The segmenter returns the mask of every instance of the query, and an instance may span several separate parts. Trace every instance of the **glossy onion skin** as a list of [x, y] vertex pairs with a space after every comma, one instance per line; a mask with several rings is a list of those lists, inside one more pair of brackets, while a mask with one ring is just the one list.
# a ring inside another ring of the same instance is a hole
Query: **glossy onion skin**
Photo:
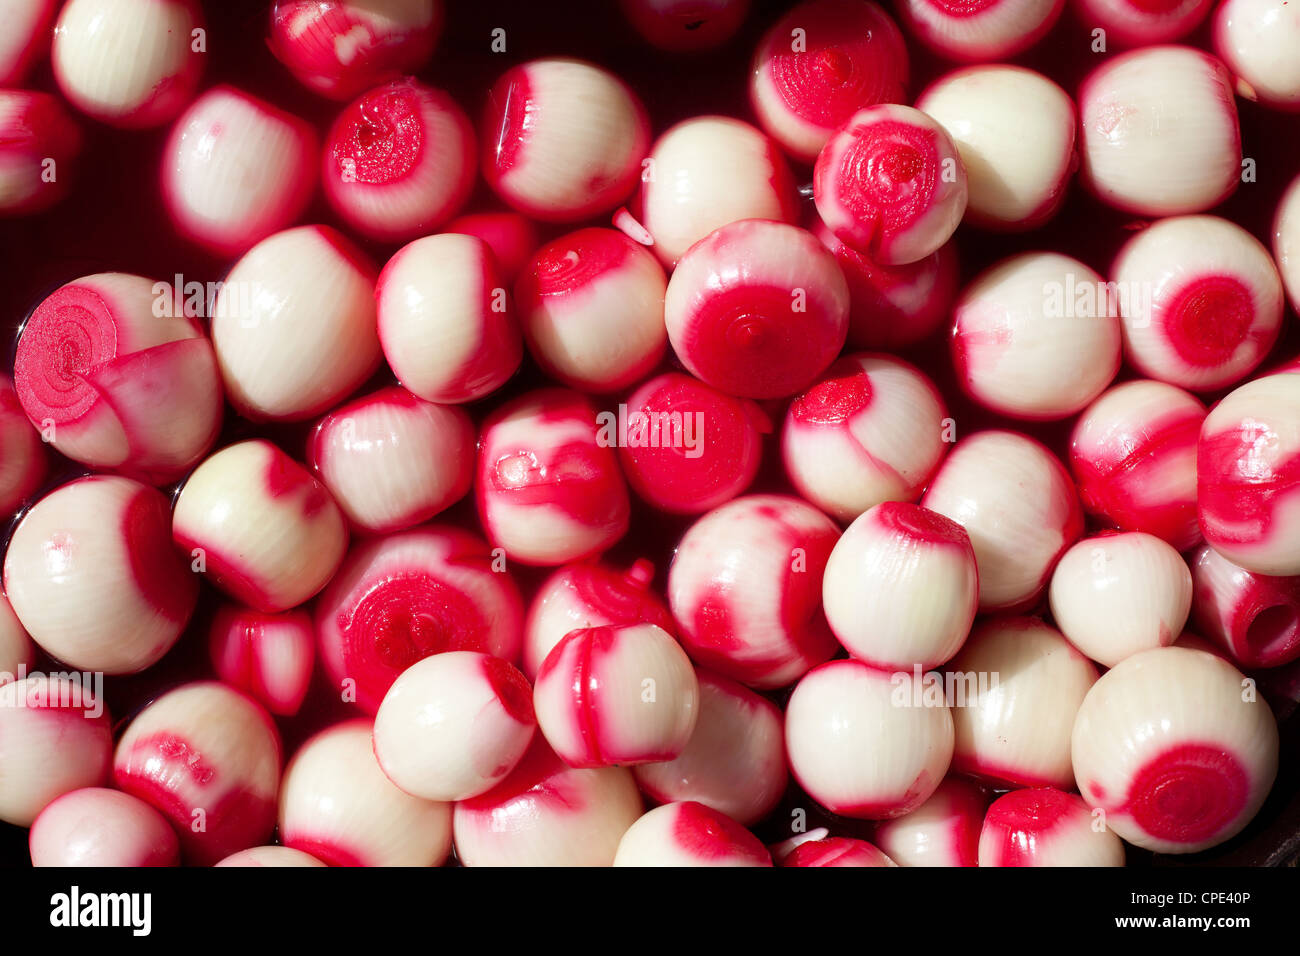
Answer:
[[978, 865], [978, 843], [988, 801], [981, 789], [964, 777], [949, 775], [939, 786], [927, 801], [910, 813], [877, 824], [874, 838], [877, 845], [899, 866], [929, 866], [970, 867]]
[[689, 658], [668, 632], [651, 624], [608, 625], [572, 631], [551, 650], [536, 675], [533, 699], [539, 727], [550, 745], [566, 763], [573, 767], [624, 766], [675, 759], [685, 749], [699, 716], [699, 684]]
[[261, 612], [274, 613], [289, 610], [316, 595], [331, 579], [344, 557], [348, 535], [344, 518], [326, 488], [303, 467], [270, 442], [259, 439], [232, 444], [208, 458], [188, 478], [175, 502], [172, 522], [173, 540], [190, 556], [192, 566], [229, 595]]
[[316, 187], [319, 141], [316, 132], [307, 122], [233, 87], [223, 85], [204, 92], [175, 123], [165, 146], [161, 183], [162, 196], [173, 224], [183, 236], [220, 256], [240, 255], [262, 240], [292, 225], [306, 209]]
[[977, 626], [946, 670], [962, 679], [954, 685], [953, 720], [955, 728], [954, 771], [971, 774], [1000, 786], [1051, 786], [1074, 789], [1070, 736], [1080, 704], [1097, 679], [1097, 668], [1058, 631], [1033, 617], [994, 617]]
[[1295, 504], [1300, 491], [1300, 374], [1284, 373], [1260, 378], [1242, 385], [1217, 404], [1204, 421], [1198, 446], [1198, 514], [1205, 540], [1228, 560], [1256, 573], [1281, 576], [1300, 574], [1300, 513]]
[[1021, 67], [994, 65], [964, 68], [939, 78], [917, 98], [917, 108], [932, 116], [949, 132], [966, 166], [969, 194], [965, 222], [999, 231], [1028, 231], [1043, 225], [1056, 214], [1064, 200], [1078, 158], [1075, 149], [1077, 118], [1074, 103], [1062, 88], [1043, 75]]
[[326, 198], [344, 221], [366, 236], [386, 242], [406, 241], [434, 232], [461, 208], [474, 186], [476, 141], [470, 119], [449, 95], [408, 77], [373, 89], [348, 105], [332, 125], [321, 159], [321, 180]]
[[1066, 0], [977, 0], [973, 3], [948, 0], [900, 0], [898, 12], [908, 30], [941, 55], [957, 61], [996, 61], [1006, 59], [1026, 50], [1046, 35], [1061, 15]]
[[1085, 182], [1101, 200], [1124, 211], [1151, 217], [1197, 213], [1218, 204], [1235, 190], [1240, 178], [1242, 153], [1237, 113], [1228, 71], [1216, 57], [1184, 46], [1147, 47], [1109, 59], [1086, 77], [1078, 93], [1082, 134], [1081, 171]]
[[1143, 0], [1074, 0], [1078, 14], [1090, 30], [1100, 28], [1105, 30], [1108, 39], [1120, 46], [1144, 46], [1175, 41], [1192, 32], [1204, 19], [1213, 5], [1213, 0], [1167, 0], [1157, 3], [1148, 3]]
[[1123, 530], [1147, 532], [1161, 538], [1181, 552], [1192, 548], [1202, 539], [1196, 513], [1196, 445], [1207, 410], [1197, 398], [1174, 386], [1150, 380], [1133, 380], [1110, 388], [1080, 415], [1071, 434], [1069, 464], [1085, 509], [1092, 515]]
[[522, 636], [523, 605], [515, 581], [481, 538], [450, 526], [429, 525], [361, 542], [354, 547], [315, 605], [315, 619], [322, 664], [333, 685], [344, 699], [373, 714], [399, 674], [429, 654], [460, 650], [488, 653], [512, 662], [518, 658]]
[[796, 687], [786, 709], [786, 739], [792, 775], [808, 794], [833, 813], [860, 819], [891, 819], [917, 809], [935, 791], [948, 769], [953, 751], [953, 718], [941, 694], [937, 702], [916, 701], [919, 684], [910, 672], [897, 675], [873, 669], [858, 661], [837, 660], [810, 671]]
[[640, 764], [633, 769], [639, 788], [650, 798], [661, 803], [694, 800], [714, 809], [747, 826], [757, 823], [774, 808], [787, 788], [788, 776], [785, 754], [782, 712], [770, 701], [735, 681], [697, 668], [700, 697], [699, 717], [687, 745], [677, 757], [667, 761]]
[[13, 531], [4, 560], [4, 588], [19, 620], [38, 645], [68, 666], [114, 674], [135, 674], [155, 664], [175, 645], [190, 618], [198, 596], [198, 580], [170, 542], [168, 501], [160, 491], [121, 476], [89, 475], [60, 486], [30, 508]]
[[641, 101], [623, 81], [602, 68], [578, 59], [548, 58], [523, 63], [507, 71], [490, 90], [482, 124], [482, 169], [487, 184], [509, 205], [537, 220], [573, 223], [613, 209], [634, 191], [650, 141], [649, 121]]
[[485, 420], [481, 434], [476, 477], [476, 500], [479, 517], [490, 541], [514, 559], [530, 565], [553, 566], [597, 555], [619, 541], [628, 530], [630, 501], [614, 450], [607, 441], [593, 404], [583, 396], [567, 389], [549, 388], [530, 392], [500, 407]]
[[952, 235], [967, 209], [968, 182], [965, 164], [947, 131], [928, 115], [910, 107], [886, 104], [858, 110], [830, 139], [817, 158], [813, 180], [815, 205], [823, 222], [844, 243], [886, 265], [903, 265], [923, 259], [938, 250]]
[[1013, 790], [998, 799], [990, 806], [981, 832], [979, 844], [979, 866], [1082, 867], [1120, 867], [1125, 865], [1125, 850], [1121, 839], [1110, 831], [1078, 795], [1050, 787]]
[[1222, 218], [1207, 216], [1183, 216], [1164, 219], [1139, 232], [1122, 247], [1110, 271], [1118, 293], [1127, 361], [1143, 374], [1196, 392], [1218, 390], [1242, 380], [1262, 362], [1280, 335], [1283, 317], [1283, 287], [1268, 250], [1243, 228]]
[[331, 99], [346, 100], [371, 87], [422, 67], [432, 53], [443, 25], [443, 0], [277, 0], [270, 9], [270, 50], [306, 88]]
[[954, 521], [918, 506], [887, 501], [860, 515], [843, 534], [831, 554], [823, 580], [823, 603], [829, 624], [842, 645], [856, 658], [881, 669], [909, 670], [915, 664], [928, 671], [946, 663], [964, 644], [977, 612], [979, 589], [975, 555], [966, 531]]
[[285, 769], [278, 806], [279, 835], [283, 844], [334, 866], [440, 867], [451, 849], [451, 804], [422, 799], [403, 792], [383, 773], [375, 756], [370, 721], [359, 719], [341, 722], [320, 732], [303, 744]]
[[821, 582], [827, 559], [840, 533], [828, 517], [798, 498], [774, 495], [743, 496], [703, 516], [689, 529], [679, 545], [668, 578], [668, 597], [682, 644], [697, 663], [759, 690], [785, 686], [833, 655], [836, 645], [821, 607]]
[[665, 321], [673, 351], [692, 374], [724, 392], [741, 397], [759, 399], [785, 397], [805, 388], [831, 363], [847, 339], [849, 300], [847, 283], [830, 253], [807, 231], [776, 221], [754, 219], [735, 222], [716, 230], [690, 248], [672, 273], [665, 300]]
[[787, 474], [800, 495], [844, 523], [883, 502], [916, 500], [949, 449], [945, 436], [947, 410], [939, 390], [927, 376], [909, 363], [882, 353], [859, 353], [842, 356], [807, 390], [790, 403], [782, 432], [782, 456]]
[[144, 800], [167, 817], [179, 836], [185, 861], [198, 865], [210, 865], [235, 852], [266, 842], [273, 830], [282, 754], [279, 734], [269, 714], [249, 698], [224, 685], [209, 681], [186, 684], [155, 699], [130, 722], [118, 743], [113, 762], [114, 784], [120, 789]]
[[643, 804], [630, 770], [621, 767], [571, 768], [556, 756], [539, 733], [515, 770], [488, 793], [455, 804], [453, 822], [457, 858], [466, 866], [612, 866], [622, 836], [642, 814]]
[[176, 301], [173, 286], [126, 273], [101, 273], [66, 283], [41, 301], [24, 324], [15, 359], [15, 388], [30, 420], [59, 452], [98, 470], [112, 470], [158, 486], [174, 482], [197, 464], [215, 441], [222, 422], [222, 386], [215, 353], [187, 304]]
[[774, 429], [771, 421], [756, 401], [730, 396], [690, 376], [669, 371], [644, 382], [628, 399], [628, 437], [619, 444], [619, 460], [630, 487], [640, 498], [658, 509], [677, 514], [700, 514], [743, 494], [758, 474], [762, 456], [763, 437]]
[[1028, 607], [1040, 596], [1060, 555], [1078, 538], [1083, 529], [1083, 515], [1076, 491], [1064, 467], [1045, 447], [1029, 438], [1011, 432], [994, 430], [976, 433], [959, 441], [939, 470], [920, 503], [962, 524], [970, 536], [980, 573], [980, 611], [1009, 611]]
[[1224, 660], [1206, 652], [1180, 647], [1154, 649], [1129, 657], [1101, 677], [1080, 708], [1073, 732], [1073, 766], [1084, 801], [1105, 811], [1107, 825], [1129, 843], [1163, 853], [1193, 853], [1221, 843], [1239, 832], [1257, 812], [1274, 781], [1278, 758], [1278, 728], [1266, 702], [1247, 691], [1242, 674]]
[[1252, 573], [1232, 563], [1209, 546], [1204, 546], [1190, 560], [1194, 588], [1193, 619], [1197, 630], [1228, 653], [1241, 667], [1250, 669], [1280, 667], [1300, 656], [1300, 576], [1277, 577]]
[[1102, 393], [1119, 371], [1121, 359], [1121, 331], [1115, 303], [1101, 277], [1081, 261], [1054, 253], [1025, 253], [1008, 258], [984, 271], [962, 292], [954, 311], [951, 351], [962, 388], [982, 405], [1009, 417], [1033, 420], [1055, 420], [1073, 415]]
[[793, 175], [777, 144], [753, 126], [728, 116], [703, 116], [680, 122], [662, 134], [654, 143], [641, 176], [642, 223], [654, 240], [653, 249], [666, 267], [674, 267], [691, 246], [723, 226], [744, 219], [767, 219], [789, 223], [797, 222], [799, 212]]
[[1296, 43], [1300, 38], [1300, 19], [1294, 7], [1283, 0], [1230, 0], [1219, 6], [1214, 19], [1214, 48], [1236, 76], [1236, 91], [1244, 98], [1287, 112], [1300, 111], [1300, 70], [1293, 55]]
[[[908, 56], [901, 32], [883, 8], [868, 0], [811, 0], [796, 6], [767, 31], [755, 52], [750, 79], [750, 102], [764, 129], [798, 161], [811, 165], [831, 134], [858, 109], [881, 102], [903, 102], [908, 76]], [[795, 30], [803, 31], [795, 50]]]

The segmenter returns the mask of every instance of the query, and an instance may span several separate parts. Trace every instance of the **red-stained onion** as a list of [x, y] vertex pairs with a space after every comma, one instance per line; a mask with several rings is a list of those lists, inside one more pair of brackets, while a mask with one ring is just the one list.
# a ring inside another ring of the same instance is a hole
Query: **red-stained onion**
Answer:
[[318, 415], [349, 395], [374, 372], [382, 360], [376, 322], [374, 266], [352, 242], [329, 227], [307, 226], [278, 233], [257, 244], [234, 266], [219, 290], [213, 306], [212, 337], [230, 402], [241, 415], [255, 421], [299, 421]]
[[651, 562], [641, 559], [625, 570], [616, 570], [600, 563], [582, 562], [560, 568], [541, 585], [529, 609], [526, 623], [522, 670], [532, 680], [552, 648], [573, 630], [611, 625], [652, 624], [670, 633], [675, 633], [676, 625], [663, 600], [651, 587], [655, 569]]
[[1172, 546], [1151, 534], [1128, 532], [1082, 539], [1063, 555], [1054, 572], [1049, 591], [1050, 606], [1056, 624], [1073, 645], [1090, 658], [1108, 668], [1134, 653], [1174, 643], [1186, 623], [1192, 602], [1192, 577], [1184, 560]]
[[1207, 545], [1199, 550], [1191, 560], [1193, 587], [1193, 618], [1197, 629], [1218, 645], [1243, 667], [1252, 669], [1282, 666], [1300, 656], [1300, 576], [1276, 577], [1252, 573], [1232, 563]]
[[1041, 252], [1016, 255], [986, 270], [964, 290], [955, 308], [951, 350], [962, 388], [978, 402], [1002, 414], [1015, 418], [1053, 420], [1073, 415], [1098, 397], [1119, 371], [1121, 359], [1121, 332], [1117, 305], [1102, 277], [1080, 261], [1060, 254]]
[[51, 56], [55, 77], [65, 97], [78, 109], [105, 123], [131, 129], [154, 127], [170, 121], [185, 107], [197, 88], [207, 55], [204, 17], [199, 0], [69, 0], [63, 7], [54, 30]]
[[30, 827], [42, 810], [61, 795], [86, 787], [97, 787], [106, 782], [112, 761], [112, 723], [101, 699], [87, 684], [68, 675], [38, 676], [0, 684], [0, 821], [22, 827]]
[[842, 645], [855, 657], [877, 668], [907, 670], [916, 664], [926, 671], [942, 665], [962, 648], [978, 608], [978, 578], [975, 555], [966, 531], [954, 521], [916, 505], [888, 502], [867, 510], [850, 525], [831, 552], [823, 579], [823, 604], [829, 625]]
[[65, 484], [37, 502], [22, 518], [10, 540], [4, 563], [4, 589], [20, 621], [36, 642], [52, 656], [76, 668], [118, 674], [136, 673], [156, 663], [176, 642], [189, 619], [197, 598], [197, 582], [171, 544], [168, 501], [159, 491], [122, 477], [88, 476]]
[[533, 697], [539, 729], [559, 757], [573, 767], [624, 766], [675, 759], [683, 752], [695, 727], [699, 712], [699, 685], [689, 658], [669, 633], [652, 624], [629, 624], [573, 630], [552, 649], [537, 672]]
[[1014, 790], [996, 800], [989, 808], [979, 839], [979, 866], [994, 867], [1121, 867], [1125, 865], [1124, 844], [1078, 795], [1050, 787]]
[[1196, 515], [1196, 445], [1206, 409], [1195, 397], [1173, 386], [1146, 379], [1119, 384], [1101, 395], [1077, 420], [1071, 436], [1069, 463], [1086, 511], [1125, 530], [1147, 532], [1163, 539], [1180, 552], [1191, 548], [1202, 538]]
[[519, 367], [523, 350], [521, 337], [496, 259], [485, 240], [461, 234], [445, 234], [419, 239], [398, 251], [380, 273], [375, 293], [378, 313], [378, 334], [386, 360], [405, 388], [426, 401], [451, 404], [481, 399], [502, 385]]
[[808, 0], [792, 9], [765, 33], [754, 55], [749, 88], [750, 100], [763, 128], [800, 162], [812, 164], [831, 134], [859, 109], [879, 103], [903, 102], [908, 76], [908, 56], [901, 32], [885, 10], [870, 0]]
[[201, 95], [177, 121], [165, 146], [161, 180], [163, 199], [175, 227], [187, 238], [221, 255], [241, 254], [270, 235], [291, 225], [306, 208], [316, 186], [318, 142], [314, 129], [304, 121], [232, 87], [219, 86]]
[[838, 239], [824, 224], [818, 222], [813, 233], [835, 256], [848, 284], [850, 295], [848, 345], [857, 348], [896, 351], [914, 346], [934, 333], [949, 319], [958, 288], [958, 264], [955, 243], [948, 242], [931, 255], [915, 262], [899, 266], [882, 265]]
[[514, 292], [525, 339], [536, 362], [548, 376], [576, 389], [598, 393], [615, 392], [641, 381], [660, 363], [667, 345], [663, 302], [668, 280], [654, 255], [619, 231], [588, 228], [561, 237], [542, 247], [524, 269]]
[[774, 704], [739, 683], [699, 669], [699, 715], [689, 740], [680, 754], [671, 760], [640, 764], [633, 771], [640, 789], [656, 802], [696, 801], [730, 817], [743, 825], [755, 824], [773, 809], [785, 791], [787, 783], [782, 713]]
[[450, 96], [408, 77], [374, 89], [347, 105], [331, 128], [322, 157], [321, 181], [328, 202], [349, 225], [366, 236], [388, 242], [404, 241], [429, 234], [455, 214], [467, 199], [474, 183], [476, 142], [470, 120]]
[[613, 865], [620, 867], [772, 867], [770, 853], [753, 834], [723, 814], [698, 803], [687, 801], [658, 807], [646, 813], [629, 828], [620, 841]]
[[344, 100], [378, 84], [421, 68], [432, 54], [443, 25], [443, 0], [277, 0], [271, 8], [269, 49], [305, 87], [331, 99]]
[[317, 424], [308, 443], [308, 463], [328, 488], [352, 525], [368, 533], [389, 533], [424, 523], [466, 495], [472, 483], [476, 433], [469, 415], [460, 408], [425, 402], [399, 386], [391, 386], [357, 399], [334, 410]]
[[652, 237], [654, 251], [665, 265], [672, 268], [691, 246], [719, 228], [743, 219], [766, 219], [793, 223], [798, 214], [793, 176], [776, 143], [749, 124], [724, 116], [701, 116], [679, 123], [659, 136], [643, 166], [641, 194], [644, 227]]
[[817, 159], [813, 180], [816, 208], [823, 222], [842, 242], [886, 265], [902, 265], [926, 258], [948, 241], [965, 213], [968, 200], [968, 180], [965, 164], [947, 131], [926, 114], [907, 106], [879, 105], [855, 112], [826, 144]]
[[1127, 842], [1162, 853], [1194, 853], [1230, 839], [1248, 823], [1263, 802], [1277, 773], [1278, 729], [1267, 702], [1244, 690], [1245, 679], [1231, 664], [1206, 652], [1180, 647], [1152, 649], [1125, 659], [1101, 677], [1080, 707], [1072, 735], [1072, 766], [1085, 802], [1105, 812], [1105, 825]]
[[217, 867], [325, 867], [324, 863], [304, 852], [287, 847], [276, 845], [268, 845], [240, 851], [225, 858], [213, 865]]
[[1230, 561], [1258, 574], [1286, 576], [1300, 573], [1300, 374], [1286, 373], [1259, 378], [1236, 389], [1211, 410], [1202, 427], [1198, 448], [1198, 516], [1206, 542]]
[[16, 87], [21, 85], [30, 69], [49, 52], [48, 33], [54, 13], [58, 6], [57, 0], [6, 0], [3, 8], [6, 30], [0, 37], [0, 87]]
[[1300, 175], [1288, 187], [1279, 203], [1273, 224], [1272, 248], [1279, 271], [1293, 308], [1300, 304]]
[[180, 851], [178, 839], [167, 819], [146, 802], [124, 793], [102, 788], [90, 787], [69, 792], [50, 803], [33, 822], [29, 836], [30, 855], [33, 867], [166, 867], [179, 865]]
[[642, 801], [630, 771], [620, 767], [577, 769], [563, 764], [539, 733], [522, 760], [508, 777], [486, 794], [455, 803], [453, 821], [457, 859], [466, 866], [608, 866], [613, 863], [621, 838], [642, 813]]
[[404, 671], [387, 691], [374, 720], [374, 752], [381, 768], [391, 781], [408, 793], [429, 800], [451, 801], [467, 799], [485, 793], [511, 772], [525, 754], [537, 727], [530, 684], [514, 666], [498, 657], [467, 651], [448, 651], [423, 658]]
[[1122, 315], [1126, 357], [1142, 374], [1188, 389], [1208, 392], [1240, 381], [1263, 361], [1278, 337], [1282, 325], [1283, 291], [1279, 275], [1265, 247], [1242, 227], [1211, 215], [1166, 218], [1133, 236], [1121, 250], [1111, 270]]
[[823, 571], [840, 532], [829, 518], [798, 498], [775, 495], [751, 495], [737, 499], [703, 516], [688, 530], [678, 546], [669, 574], [668, 595], [682, 644], [697, 663], [758, 689], [784, 687], [832, 656], [837, 648], [821, 606]]
[[906, 27], [936, 52], [950, 59], [968, 61], [995, 61], [1009, 58], [1033, 46], [1051, 30], [1064, 8], [1065, 0], [899, 0], [898, 12]]
[[15, 386], [27, 416], [57, 451], [94, 468], [115, 470], [150, 483], [167, 484], [179, 478], [201, 459], [216, 439], [222, 420], [222, 387], [213, 347], [184, 303], [176, 300], [173, 287], [135, 275], [108, 273], [84, 277], [60, 287], [40, 303], [23, 326], [15, 361]]
[[1083, 81], [1078, 94], [1082, 134], [1082, 176], [1098, 198], [1126, 212], [1152, 217], [1198, 213], [1219, 203], [1234, 191], [1241, 177], [1242, 149], [1230, 74], [1220, 60], [1200, 51], [1178, 45], [1143, 48], [1105, 61]]
[[174, 540], [191, 556], [192, 566], [229, 595], [257, 610], [272, 613], [288, 610], [313, 597], [329, 581], [341, 563], [347, 544], [347, 525], [326, 488], [298, 463], [268, 441], [258, 439], [228, 446], [207, 459], [186, 481], [176, 501], [172, 523]]
[[803, 842], [780, 861], [780, 866], [793, 867], [888, 867], [898, 865], [879, 849], [866, 841], [840, 837], [833, 837]]
[[914, 811], [931, 796], [947, 772], [953, 753], [953, 718], [941, 693], [936, 701], [926, 701], [922, 682], [911, 673], [890, 674], [857, 661], [836, 660], [810, 671], [797, 685], [786, 709], [786, 742], [791, 773], [807, 794], [832, 813], [855, 818], [888, 819]]
[[496, 258], [499, 271], [504, 283], [511, 287], [540, 245], [537, 226], [526, 216], [515, 212], [486, 212], [468, 214], [457, 218], [444, 227], [444, 232], [464, 234], [478, 238], [489, 246]]
[[1031, 605], [1046, 586], [1058, 557], [1082, 534], [1083, 516], [1077, 494], [1064, 467], [1045, 447], [1031, 439], [1012, 432], [995, 430], [977, 433], [959, 441], [931, 483], [921, 504], [961, 524], [970, 536], [980, 577], [980, 606], [983, 611], [1016, 609]]
[[1071, 733], [1080, 704], [1097, 679], [1097, 668], [1057, 631], [1034, 618], [993, 618], [976, 627], [959, 654], [946, 665], [953, 692], [952, 715], [956, 734], [952, 770], [978, 776], [1002, 786], [1053, 786], [1072, 790], [1075, 778], [1071, 765]]
[[535, 219], [573, 223], [613, 209], [633, 192], [650, 142], [649, 120], [643, 105], [630, 88], [610, 72], [581, 60], [550, 58], [523, 63], [506, 72], [490, 90], [482, 127], [483, 173], [488, 185], [508, 204]]
[[619, 457], [630, 487], [639, 497], [658, 509], [679, 514], [695, 514], [710, 510], [742, 494], [756, 477], [761, 461], [763, 435], [772, 432], [772, 422], [755, 401], [732, 397], [690, 376], [670, 371], [646, 382], [626, 402], [626, 434], [619, 442]]
[[478, 514], [490, 541], [515, 560], [532, 565], [557, 565], [595, 555], [614, 545], [627, 531], [630, 506], [627, 489], [610, 442], [603, 437], [607, 431], [589, 400], [567, 389], [547, 388], [526, 394], [498, 408], [484, 423], [480, 440], [476, 485]]
[[972, 867], [978, 865], [978, 843], [988, 801], [983, 792], [975, 785], [962, 777], [948, 776], [927, 801], [910, 813], [876, 824], [874, 839], [883, 852], [898, 865], [908, 867]]
[[782, 433], [782, 453], [786, 472], [801, 495], [839, 520], [847, 522], [882, 502], [916, 500], [935, 472], [947, 450], [945, 434], [949, 418], [938, 389], [920, 370], [901, 360], [883, 354], [861, 353], [839, 358], [808, 391], [796, 397], [788, 409]]
[[298, 713], [308, 691], [315, 659], [315, 632], [310, 614], [303, 610], [270, 614], [231, 604], [224, 604], [215, 612], [209, 631], [209, 653], [214, 669], [221, 680], [253, 697], [273, 714], [288, 716]]
[[1020, 67], [999, 65], [964, 68], [939, 79], [918, 97], [916, 107], [937, 120], [949, 133], [967, 170], [969, 194], [965, 221], [996, 230], [1021, 231], [1037, 228], [1053, 217], [1061, 205], [1078, 160], [1075, 151], [1077, 119], [1073, 101], [1058, 85], [1041, 74]]
[[479, 537], [458, 529], [433, 525], [361, 543], [355, 547], [316, 604], [315, 617], [322, 662], [330, 679], [344, 699], [373, 714], [391, 685], [404, 670], [424, 657], [446, 651], [465, 650], [490, 654], [512, 662], [518, 658], [522, 637], [523, 603], [512, 577]]
[[[1294, 54], [1300, 39], [1300, 12], [1285, 0], [1228, 0], [1219, 6], [1214, 22], [1214, 49], [1235, 75], [1237, 91], [1243, 98], [1288, 111], [1300, 110], [1300, 67]], [[1211, 6], [1210, 0], [1200, 0], [1197, 4], [1203, 14]]]
[[383, 773], [374, 754], [370, 721], [358, 719], [337, 724], [305, 742], [286, 768], [280, 790], [278, 821], [282, 843], [333, 866], [412, 867], [440, 866], [449, 855], [451, 844], [451, 804], [422, 799], [403, 792]]
[[114, 758], [114, 783], [118, 788], [149, 803], [167, 818], [178, 834], [186, 862], [209, 866], [234, 852], [264, 843], [273, 831], [281, 757], [279, 736], [271, 717], [255, 702], [225, 685], [213, 682], [188, 683], [155, 699], [130, 722], [119, 741]]
[[1204, 19], [1213, 5], [1213, 0], [1075, 0], [1077, 15], [1089, 31], [1103, 29], [1106, 40], [1122, 46], [1145, 46], [1178, 40], [1195, 30]]
[[848, 287], [833, 257], [808, 231], [770, 220], [745, 220], [722, 227], [691, 247], [679, 262], [670, 279], [665, 302], [665, 321], [673, 350], [689, 371], [710, 385], [739, 397], [779, 399], [807, 387], [831, 362], [846, 341], [849, 306]]
[[7, 375], [0, 374], [0, 516], [10, 515], [38, 489], [48, 470], [48, 461], [40, 434], [26, 416], [12, 381]]

